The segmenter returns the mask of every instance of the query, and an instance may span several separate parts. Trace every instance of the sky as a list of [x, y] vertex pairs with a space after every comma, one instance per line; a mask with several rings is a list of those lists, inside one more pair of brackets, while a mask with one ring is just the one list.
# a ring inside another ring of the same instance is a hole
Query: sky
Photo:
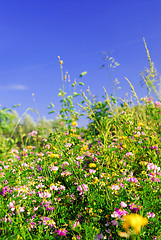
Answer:
[[[130, 87], [125, 78], [129, 79], [133, 85], [139, 97], [146, 97], [147, 91], [139, 85], [141, 79], [140, 72], [144, 71], [149, 65], [143, 41], [144, 37], [148, 47], [152, 61], [160, 74], [161, 72], [161, 0], [98, 0], [9, 0], [0, 2], [0, 93], [0, 100], [1, 108], [21, 104], [16, 109], [20, 116], [29, 108], [33, 108], [37, 110], [42, 118], [44, 116], [48, 119], [55, 119], [61, 108], [60, 97], [58, 97], [59, 89], [62, 89], [62, 84], [61, 73], [58, 56], [63, 60], [63, 69], [64, 73], [68, 71], [70, 78], [70, 83], [67, 83], [65, 89], [69, 94], [70, 86], [74, 81], [79, 82], [85, 82], [82, 91], [86, 92], [87, 88], [90, 87], [90, 91], [99, 101], [104, 93], [103, 87], [105, 87], [109, 95], [114, 93], [118, 96], [125, 97], [127, 92], [130, 99]], [[117, 68], [107, 68], [106, 62], [104, 56], [111, 57], [120, 64]], [[122, 89], [113, 91], [114, 81], [117, 78]], [[55, 105], [55, 113], [52, 115], [48, 115], [50, 102]], [[87, 74], [80, 79], [79, 75], [86, 70]], [[33, 112], [29, 112], [31, 116], [36, 117]], [[104, 64], [105, 68], [99, 68]], [[78, 91], [82, 89], [78, 86]], [[102, 52], [106, 52], [105, 56]]]

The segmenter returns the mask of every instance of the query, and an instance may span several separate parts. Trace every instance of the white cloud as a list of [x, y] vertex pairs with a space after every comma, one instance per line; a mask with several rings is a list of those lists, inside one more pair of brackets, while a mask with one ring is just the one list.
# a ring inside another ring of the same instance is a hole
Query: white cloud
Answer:
[[27, 87], [25, 85], [15, 84], [13, 85], [0, 86], [0, 90], [18, 90], [22, 91], [23, 90], [27, 90]]

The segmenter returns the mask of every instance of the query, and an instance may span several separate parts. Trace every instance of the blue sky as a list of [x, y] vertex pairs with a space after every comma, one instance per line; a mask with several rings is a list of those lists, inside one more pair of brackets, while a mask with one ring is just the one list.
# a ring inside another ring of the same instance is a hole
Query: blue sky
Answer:
[[[60, 88], [62, 88], [60, 69], [57, 56], [60, 56], [64, 62], [63, 66], [64, 72], [68, 70], [72, 83], [75, 80], [79, 81], [80, 72], [87, 71], [87, 75], [81, 79], [85, 84], [84, 91], [89, 86], [92, 93], [100, 97], [104, 94], [103, 85], [109, 94], [111, 94], [114, 79], [117, 77], [121, 87], [116, 94], [124, 98], [127, 91], [130, 98], [130, 88], [124, 77], [127, 77], [133, 84], [140, 98], [146, 96], [146, 91], [138, 85], [141, 79], [139, 73], [149, 66], [143, 42], [143, 37], [145, 37], [150, 53], [151, 58], [157, 69], [161, 74], [161, 0], [112, 0], [85, 0], [14, 0], [9, 0], [0, 2], [0, 30], [1, 34], [0, 41], [0, 104], [4, 107], [10, 107], [15, 104], [22, 104], [17, 110], [20, 115], [29, 107], [38, 109], [41, 117], [54, 118], [57, 114], [49, 115], [47, 107], [52, 102], [55, 106], [56, 114], [60, 109], [60, 100], [57, 96]], [[112, 56], [120, 65], [114, 72], [110, 73], [107, 68], [100, 69], [100, 66], [105, 63], [102, 54], [105, 50], [108, 56]], [[35, 93], [35, 101], [33, 101], [32, 93]]]

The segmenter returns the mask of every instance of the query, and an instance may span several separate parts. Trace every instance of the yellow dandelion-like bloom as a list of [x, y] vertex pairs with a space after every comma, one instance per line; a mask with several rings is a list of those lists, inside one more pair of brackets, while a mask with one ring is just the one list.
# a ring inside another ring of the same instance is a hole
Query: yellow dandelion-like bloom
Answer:
[[78, 125], [76, 121], [73, 121], [71, 124], [71, 126], [77, 126]]
[[124, 226], [122, 227], [128, 231], [130, 227], [132, 227], [135, 233], [138, 234], [139, 234], [139, 233], [141, 229], [141, 227], [145, 226], [148, 222], [147, 218], [140, 216], [142, 215], [134, 214], [130, 214], [123, 217], [123, 219], [124, 221], [122, 226]]
[[27, 149], [32, 149], [33, 146], [27, 146]]
[[134, 137], [137, 138], [139, 137], [138, 134], [135, 134]]
[[138, 126], [143, 127], [144, 125], [144, 124], [140, 122], [139, 124], [138, 122]]
[[50, 156], [52, 157], [50, 158], [59, 158], [59, 155], [57, 154], [52, 153]]
[[120, 139], [121, 140], [127, 139], [127, 136], [121, 136]]
[[98, 166], [94, 163], [90, 163], [89, 166], [89, 168], [96, 168]]
[[94, 185], [95, 183], [96, 185], [99, 180], [96, 176], [93, 181]]
[[63, 60], [59, 60], [59, 64], [62, 65], [63, 64]]

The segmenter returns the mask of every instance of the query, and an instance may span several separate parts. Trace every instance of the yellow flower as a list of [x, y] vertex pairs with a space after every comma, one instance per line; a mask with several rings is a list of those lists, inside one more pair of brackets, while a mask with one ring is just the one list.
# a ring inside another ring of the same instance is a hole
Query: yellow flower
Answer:
[[78, 125], [76, 121], [73, 121], [71, 124], [71, 126], [77, 126]]
[[139, 137], [138, 134], [135, 134], [134, 137], [137, 138]]
[[108, 221], [109, 215], [104, 216], [106, 217], [106, 221], [107, 219]]
[[127, 139], [127, 136], [121, 136], [120, 139], [121, 140]]
[[142, 127], [143, 125], [144, 127], [144, 124], [140, 122], [139, 124], [138, 122], [138, 126]]
[[19, 235], [17, 235], [17, 240], [21, 239], [23, 238]]
[[96, 185], [99, 180], [96, 176], [93, 181], [94, 185], [95, 183]]
[[131, 234], [128, 230], [128, 233], [124, 232], [118, 232], [118, 234], [120, 237], [129, 238]]
[[91, 150], [88, 152], [93, 153], [94, 153], [94, 150]]
[[98, 209], [98, 212], [101, 213], [102, 213], [102, 209]]
[[57, 154], [52, 153], [50, 156], [52, 157], [50, 158], [59, 158], [59, 155]]
[[87, 145], [83, 146], [80, 150], [81, 151], [86, 151], [88, 148], [88, 146]]
[[59, 60], [59, 64], [62, 65], [63, 64], [63, 60]]
[[134, 214], [130, 214], [123, 217], [123, 219], [124, 221], [122, 226], [124, 226], [122, 227], [128, 231], [130, 227], [132, 227], [135, 233], [138, 234], [139, 234], [140, 231], [142, 226], [146, 225], [148, 222], [147, 218], [140, 216], [142, 215]]
[[77, 240], [76, 236], [74, 235], [72, 238], [72, 240]]
[[27, 149], [32, 149], [32, 146], [27, 146]]
[[90, 163], [89, 166], [89, 168], [96, 168], [98, 166], [94, 163]]

